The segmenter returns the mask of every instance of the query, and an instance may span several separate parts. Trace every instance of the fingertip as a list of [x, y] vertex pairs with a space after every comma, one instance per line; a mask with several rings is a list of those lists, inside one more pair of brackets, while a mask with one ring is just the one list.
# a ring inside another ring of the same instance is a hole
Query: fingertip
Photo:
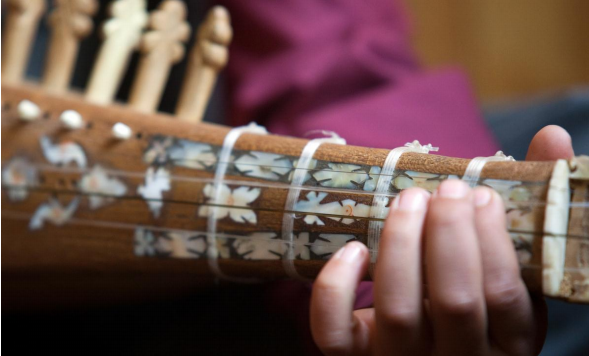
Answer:
[[550, 125], [543, 128], [535, 135], [530, 144], [526, 158], [526, 160], [535, 161], [546, 161], [560, 159], [566, 159], [575, 155], [572, 146], [572, 139], [568, 132], [562, 127], [555, 125]]
[[394, 200], [391, 206], [392, 208], [389, 213], [389, 215], [393, 214], [396, 211], [404, 211], [411, 212], [422, 211], [426, 210], [431, 194], [423, 188], [413, 187], [403, 190], [399, 194]]

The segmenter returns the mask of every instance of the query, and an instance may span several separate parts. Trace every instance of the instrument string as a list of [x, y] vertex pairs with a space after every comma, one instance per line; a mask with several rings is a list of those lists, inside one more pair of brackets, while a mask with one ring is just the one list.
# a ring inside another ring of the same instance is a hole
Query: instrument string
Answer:
[[[73, 218], [67, 221], [67, 225], [80, 226], [84, 226], [116, 229], [134, 231], [139, 228], [155, 232], [187, 234], [192, 236], [197, 235], [206, 236], [208, 233], [204, 231], [197, 231], [149, 225], [124, 223], [102, 220]], [[269, 237], [261, 236], [256, 239], [275, 243], [282, 243], [286, 245], [291, 244], [295, 246], [305, 246], [312, 247], [314, 243], [306, 243], [298, 241], [291, 242]], [[26, 213], [7, 210], [2, 213], [3, 218], [19, 220], [26, 220], [30, 219], [31, 215]], [[245, 235], [221, 233], [216, 233], [217, 237], [221, 239], [229, 238], [239, 240], [249, 240], [249, 236]], [[543, 268], [541, 264], [524, 264], [520, 263], [520, 269], [523, 270], [529, 269], [540, 270]], [[587, 272], [589, 268], [569, 267], [564, 266], [563, 270], [570, 272]], [[323, 242], [321, 247], [328, 247], [339, 248], [342, 244], [332, 243], [327, 243]], [[378, 253], [378, 246], [368, 252]], [[543, 235], [542, 232], [537, 235]], [[326, 263], [329, 256], [325, 260]]]
[[[322, 193], [337, 193], [355, 196], [384, 197], [394, 198], [399, 194], [395, 192], [377, 192], [371, 191], [342, 189], [330, 187], [318, 186], [302, 186], [298, 189], [304, 191]], [[224, 179], [223, 183], [227, 185], [236, 186], [244, 186], [254, 188], [267, 188], [289, 190], [289, 184], [279, 182], [242, 180], [230, 179]], [[182, 182], [208, 184], [214, 183], [214, 177], [194, 177], [171, 175], [169, 179], [173, 182]], [[505, 204], [510, 207], [532, 208], [545, 206], [546, 202], [542, 200], [522, 201], [512, 201], [504, 198]], [[116, 177], [145, 179], [145, 173], [141, 172], [130, 172], [115, 170], [105, 170], [106, 174]], [[49, 168], [43, 170], [47, 171], [70, 174], [80, 174], [91, 172], [87, 169], [71, 168], [60, 169], [52, 166], [46, 166]], [[21, 185], [17, 186], [8, 184], [2, 182], [2, 186], [9, 189], [23, 189], [32, 190], [40, 188], [34, 185]], [[581, 202], [568, 202], [569, 208], [584, 208], [589, 207], [589, 201]], [[121, 196], [102, 194], [103, 196], [120, 200]], [[574, 191], [569, 187], [570, 192]], [[166, 202], [163, 198], [161, 202]]]
[[[252, 210], [258, 212], [263, 212], [279, 214], [294, 214], [296, 219], [308, 215], [312, 215], [327, 218], [340, 219], [344, 218], [362, 221], [377, 221], [384, 222], [385, 218], [378, 218], [341, 215], [316, 212], [294, 211], [287, 211], [283, 209], [276, 209], [257, 207], [252, 207], [228, 205], [208, 202], [195, 202], [175, 199], [163, 198], [165, 199], [145, 198], [138, 196], [115, 196], [97, 193], [91, 193], [68, 190], [63, 190], [57, 191], [53, 189], [34, 187], [29, 189], [35, 192], [48, 194], [74, 196], [87, 197], [96, 196], [121, 200], [148, 202], [148, 201], [161, 202], [171, 204], [186, 205], [196, 207], [201, 207], [205, 206], [209, 207], [233, 209], [248, 210]], [[542, 231], [532, 231], [516, 229], [507, 229], [509, 233], [548, 236], [585, 240], [589, 240], [589, 235], [561, 234], [546, 233]], [[19, 190], [23, 187], [17, 187]]]

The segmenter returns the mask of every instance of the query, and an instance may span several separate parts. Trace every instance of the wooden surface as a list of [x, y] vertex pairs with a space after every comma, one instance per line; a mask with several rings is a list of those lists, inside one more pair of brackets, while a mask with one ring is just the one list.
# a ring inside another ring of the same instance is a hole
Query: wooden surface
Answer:
[[93, 29], [92, 17], [98, 9], [98, 2], [94, 0], [65, 0], [57, 2], [56, 6], [49, 15], [49, 23], [52, 30], [48, 50], [46, 57], [42, 82], [45, 89], [49, 91], [58, 92], [63, 92], [67, 90], [74, 70], [80, 41], [91, 33]]
[[103, 25], [103, 30], [104, 39], [94, 64], [86, 90], [86, 100], [99, 104], [108, 104], [113, 100], [128, 64], [132, 52], [138, 47], [142, 32], [147, 23], [148, 19], [145, 0], [117, 0], [109, 4], [111, 17]]
[[2, 32], [2, 56], [1, 61], [2, 83], [17, 83], [23, 80], [23, 79], [36, 33], [39, 21], [45, 9], [45, 0], [12, 0], [8, 2], [8, 14], [5, 25]]
[[220, 70], [225, 66], [228, 60], [228, 47], [232, 38], [232, 30], [228, 11], [223, 7], [215, 5], [210, 11], [198, 30], [197, 39], [190, 53], [189, 61], [185, 78], [176, 108], [175, 115], [184, 121], [195, 123], [201, 122]]
[[442, 0], [438, 1], [418, 0], [407, 0], [407, 6], [413, 21], [414, 42], [420, 59], [429, 67], [458, 65], [465, 69], [473, 83], [480, 98], [485, 102], [510, 97], [528, 96], [548, 91], [557, 91], [573, 86], [589, 84], [589, 22], [586, 17], [589, 12], [589, 2], [582, 0]]
[[[122, 178], [129, 189], [126, 198], [97, 210], [90, 209], [87, 201], [83, 200], [72, 221], [61, 227], [47, 225], [41, 231], [28, 231], [28, 219], [37, 208], [53, 196], [66, 205], [77, 193], [76, 187], [81, 177], [80, 173], [57, 170], [41, 171], [42, 179], [37, 189], [31, 190], [28, 199], [18, 203], [9, 202], [3, 188], [2, 196], [3, 212], [2, 267], [5, 286], [9, 288], [12, 302], [33, 302], [30, 293], [40, 287], [47, 296], [46, 301], [57, 301], [67, 292], [75, 299], [95, 298], [105, 300], [137, 298], [142, 292], [152, 296], [168, 293], [178, 293], [213, 282], [205, 260], [177, 259], [166, 260], [136, 257], [133, 253], [134, 239], [133, 228], [137, 225], [172, 228], [190, 231], [206, 231], [206, 219], [197, 217], [198, 206], [204, 202], [203, 190], [204, 182], [185, 180], [174, 181], [173, 188], [164, 194], [166, 205], [160, 217], [154, 217], [143, 199], [136, 194], [147, 167], [143, 160], [143, 155], [153, 135], [166, 135], [220, 146], [229, 128], [207, 124], [196, 125], [175, 120], [172, 116], [157, 114], [143, 114], [122, 106], [98, 106], [85, 103], [75, 96], [63, 97], [47, 94], [35, 87], [14, 87], [2, 85], [2, 162], [6, 162], [16, 154], [23, 155], [36, 162], [45, 162], [39, 146], [39, 137], [46, 135], [56, 142], [74, 141], [82, 144], [90, 166], [98, 163], [107, 169], [136, 173]], [[263, 188], [260, 197], [252, 205], [258, 216], [258, 227], [235, 223], [226, 218], [217, 224], [219, 232], [239, 233], [259, 231], [261, 225], [267, 231], [281, 231], [282, 211], [288, 190], [284, 188]], [[493, 162], [484, 167], [482, 177], [546, 183], [551, 174], [554, 162]], [[382, 166], [389, 150], [325, 144], [314, 154], [316, 159], [350, 164]], [[397, 168], [430, 173], [463, 175], [469, 160], [419, 154], [404, 154]], [[235, 149], [268, 152], [289, 156], [298, 157], [308, 140], [269, 135], [260, 140], [258, 135], [245, 134], [236, 142]], [[281, 261], [223, 261], [220, 268], [229, 275], [255, 275], [272, 278], [284, 275]], [[364, 243], [368, 221], [361, 219], [347, 225], [326, 222], [325, 226], [309, 226], [296, 219], [294, 232], [306, 231], [356, 234]], [[25, 98], [37, 104], [43, 113], [39, 121], [23, 122], [16, 113], [16, 105]], [[66, 109], [79, 112], [87, 125], [81, 130], [66, 130], [57, 118]], [[173, 176], [188, 178], [211, 178], [214, 172], [175, 166]], [[111, 135], [112, 124], [122, 121], [133, 130], [134, 136], [128, 140], [114, 140]], [[304, 276], [313, 277], [324, 261], [296, 261], [297, 270]], [[369, 205], [372, 198], [361, 191], [348, 191], [334, 194], [338, 200], [350, 198]], [[240, 181], [255, 181], [257, 179], [239, 176]], [[166, 285], [166, 291], [161, 290], [162, 283]]]
[[183, 59], [185, 51], [184, 44], [188, 39], [191, 31], [189, 25], [186, 21], [186, 6], [181, 0], [169, 0], [161, 3], [158, 9], [150, 14], [149, 31], [142, 36], [140, 47], [141, 57], [129, 98], [129, 106], [137, 110], [148, 112], [156, 111], [165, 87], [169, 74], [172, 65]]

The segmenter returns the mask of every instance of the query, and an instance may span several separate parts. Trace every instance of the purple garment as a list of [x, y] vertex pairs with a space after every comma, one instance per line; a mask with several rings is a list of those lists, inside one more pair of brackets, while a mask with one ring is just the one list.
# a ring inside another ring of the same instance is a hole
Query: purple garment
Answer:
[[[337, 1], [291, 0], [272, 1], [264, 0], [225, 0], [220, 2], [230, 10], [235, 32], [228, 69], [230, 88], [230, 124], [241, 125], [254, 121], [266, 126], [270, 132], [299, 137], [312, 130], [332, 130], [346, 138], [349, 144], [392, 149], [415, 139], [438, 146], [442, 155], [460, 157], [489, 156], [496, 152], [497, 146], [483, 121], [468, 81], [458, 69], [430, 72], [421, 69], [410, 44], [410, 28], [404, 8], [397, 0], [343, 0]], [[363, 283], [358, 292], [357, 307], [366, 307], [372, 303], [371, 283]], [[309, 323], [306, 313], [301, 323]]]

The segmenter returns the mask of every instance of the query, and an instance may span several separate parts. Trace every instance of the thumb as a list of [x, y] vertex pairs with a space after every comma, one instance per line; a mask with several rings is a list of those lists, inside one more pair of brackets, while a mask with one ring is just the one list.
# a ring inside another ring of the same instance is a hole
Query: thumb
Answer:
[[535, 135], [530, 144], [526, 158], [527, 161], [546, 161], [560, 159], [567, 159], [573, 157], [574, 155], [571, 138], [567, 131], [559, 126], [554, 125], [550, 125], [543, 128]]

